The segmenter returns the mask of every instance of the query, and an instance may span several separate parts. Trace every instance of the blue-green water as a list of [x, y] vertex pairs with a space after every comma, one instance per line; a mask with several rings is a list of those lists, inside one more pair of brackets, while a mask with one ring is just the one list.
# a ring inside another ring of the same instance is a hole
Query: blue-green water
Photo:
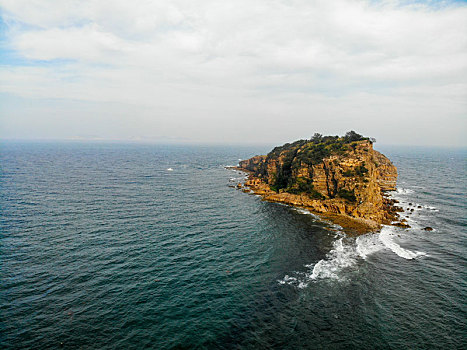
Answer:
[[[306, 212], [267, 202], [228, 186], [238, 182], [244, 176], [223, 166], [236, 164], [239, 159], [267, 152], [269, 148], [164, 146], [146, 145], [60, 143], [6, 143], [1, 146], [0, 208], [1, 212], [0, 260], [0, 348], [61, 348], [112, 349], [118, 348], [191, 349], [353, 349], [459, 349], [467, 347], [466, 330], [467, 307], [466, 152], [461, 150], [386, 148], [381, 149], [399, 168], [399, 191], [393, 194], [407, 208], [412, 230], [385, 227], [381, 234], [347, 238], [335, 225], [324, 223]], [[432, 232], [422, 231], [425, 226], [434, 227]]]

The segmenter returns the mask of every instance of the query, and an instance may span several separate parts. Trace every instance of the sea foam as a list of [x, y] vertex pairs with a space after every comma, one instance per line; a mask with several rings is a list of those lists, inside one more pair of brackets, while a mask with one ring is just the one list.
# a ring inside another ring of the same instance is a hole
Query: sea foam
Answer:
[[375, 253], [385, 248], [384, 244], [382, 243], [378, 234], [368, 234], [357, 237], [355, 244], [356, 244], [356, 249], [357, 254], [363, 259], [365, 259], [370, 255]]
[[379, 238], [384, 245], [386, 247], [396, 254], [400, 257], [410, 260], [415, 258], [419, 256], [424, 256], [427, 254], [424, 252], [414, 252], [407, 249], [403, 248], [392, 239], [395, 234], [392, 227], [385, 226], [379, 234]]
[[397, 188], [396, 192], [399, 194], [410, 194], [414, 193], [414, 190], [410, 189], [402, 188]]
[[333, 245], [333, 249], [327, 254], [326, 258], [319, 261], [313, 267], [311, 274], [309, 277], [311, 280], [315, 280], [321, 278], [340, 279], [339, 272], [345, 268], [353, 266], [356, 262], [355, 247], [347, 245], [343, 243], [343, 238], [339, 238], [339, 239], [335, 241]]
[[312, 282], [323, 279], [341, 281], [347, 280], [348, 276], [344, 271], [354, 269], [359, 261], [365, 260], [371, 255], [384, 250], [389, 250], [398, 256], [407, 260], [411, 260], [421, 256], [426, 256], [425, 252], [414, 251], [401, 247], [398, 243], [394, 241], [394, 236], [401, 234], [400, 229], [390, 226], [384, 226], [379, 234], [368, 234], [357, 237], [356, 239], [346, 238], [342, 236], [334, 241], [332, 249], [327, 253], [325, 258], [320, 260], [316, 263], [304, 266], [309, 269], [308, 272], [296, 272], [294, 276], [285, 275], [283, 279], [278, 280], [279, 284], [286, 284], [295, 286], [299, 288], [305, 288]]

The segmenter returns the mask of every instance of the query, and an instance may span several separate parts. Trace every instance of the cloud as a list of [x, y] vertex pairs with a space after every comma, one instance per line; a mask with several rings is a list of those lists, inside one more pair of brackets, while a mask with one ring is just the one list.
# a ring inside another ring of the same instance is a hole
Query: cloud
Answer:
[[[453, 124], [446, 131], [445, 140], [459, 142], [466, 130], [467, 96], [467, 6], [456, 2], [432, 3], [389, 1], [268, 1], [264, 0], [236, 1], [60, 1], [1, 1], [2, 17], [6, 25], [4, 49], [10, 50], [25, 63], [3, 62], [0, 73], [0, 92], [18, 96], [31, 102], [40, 99], [57, 99], [87, 103], [104, 117], [90, 121], [82, 128], [104, 128], [115, 112], [108, 103], [124, 104], [129, 116], [119, 114], [117, 120], [132, 120], [137, 113], [141, 128], [133, 127], [126, 137], [143, 136], [157, 140], [163, 136], [156, 128], [184, 140], [215, 142], [224, 140], [239, 142], [244, 137], [265, 142], [307, 136], [313, 132], [347, 126], [389, 139], [398, 130], [386, 120], [403, 114], [413, 128], [431, 118], [447, 117]], [[21, 106], [10, 106], [0, 119], [4, 122], [13, 115], [21, 114]], [[434, 125], [420, 135], [420, 143], [436, 134]], [[299, 120], [308, 135], [303, 135], [295, 129]], [[23, 127], [8, 129], [20, 137]], [[237, 126], [227, 129], [231, 119], [237, 120]], [[67, 131], [62, 129], [56, 135], [67, 137]], [[414, 139], [401, 137], [398, 142], [409, 142]], [[264, 130], [263, 136], [256, 135], [258, 127]], [[41, 118], [46, 113], [42, 107], [37, 117]], [[113, 132], [111, 124], [106, 135]], [[120, 130], [117, 137], [125, 137]]]

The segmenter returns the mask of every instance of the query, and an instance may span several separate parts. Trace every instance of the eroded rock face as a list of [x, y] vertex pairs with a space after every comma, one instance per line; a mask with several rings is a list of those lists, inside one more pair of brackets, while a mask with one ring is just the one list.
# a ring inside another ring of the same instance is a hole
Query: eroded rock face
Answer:
[[396, 190], [397, 170], [388, 158], [373, 149], [373, 144], [368, 139], [354, 142], [334, 145], [329, 143], [327, 146], [317, 145], [325, 150], [321, 159], [317, 156], [316, 143], [301, 141], [275, 149], [266, 156], [258, 156], [240, 162], [239, 167], [251, 172], [248, 181], [244, 184], [249, 187], [256, 193], [262, 195], [264, 199], [308, 208], [313, 211], [320, 213], [332, 213], [341, 214], [367, 222], [371, 226], [377, 227], [382, 224], [389, 224], [397, 215], [393, 202], [384, 196], [384, 191]]
[[240, 161], [239, 164], [239, 168], [240, 168], [253, 172], [257, 172], [258, 170], [258, 166], [263, 163], [266, 157], [267, 156], [256, 156], [249, 159]]

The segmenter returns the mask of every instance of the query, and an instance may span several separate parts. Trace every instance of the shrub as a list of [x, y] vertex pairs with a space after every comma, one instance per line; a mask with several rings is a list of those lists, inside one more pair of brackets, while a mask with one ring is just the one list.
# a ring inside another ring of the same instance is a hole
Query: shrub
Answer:
[[364, 166], [364, 164], [361, 165], [356, 167], [355, 169], [355, 173], [359, 176], [363, 176], [368, 173], [368, 169]]
[[298, 178], [295, 184], [294, 184], [286, 190], [288, 192], [293, 194], [297, 194], [304, 193], [308, 194], [311, 198], [316, 199], [323, 199], [324, 197], [323, 195], [314, 189], [311, 179]]
[[348, 132], [347, 132], [344, 137], [345, 141], [348, 142], [360, 141], [368, 138], [366, 138], [352, 130]]
[[320, 143], [322, 139], [323, 135], [319, 133], [315, 133], [311, 139], [311, 142], [318, 143]]
[[350, 191], [345, 189], [340, 189], [337, 194], [338, 196], [338, 197], [342, 198], [351, 202], [356, 202], [357, 199], [356, 198], [354, 191]]

